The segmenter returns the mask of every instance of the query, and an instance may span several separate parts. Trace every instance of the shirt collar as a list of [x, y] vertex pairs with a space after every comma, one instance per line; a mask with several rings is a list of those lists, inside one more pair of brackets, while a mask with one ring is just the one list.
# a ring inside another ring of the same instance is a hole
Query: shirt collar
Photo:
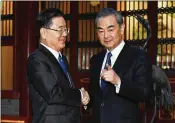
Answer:
[[42, 43], [39, 43], [42, 45], [46, 48], [54, 55], [57, 60], [60, 54], [62, 56], [61, 52], [59, 50], [59, 52], [53, 49]]
[[[117, 58], [123, 48], [125, 44], [126, 43], [122, 40], [120, 44], [115, 48], [111, 51], [112, 56], [114, 59], [118, 59]], [[106, 55], [109, 51], [110, 52], [107, 48], [107, 52]]]

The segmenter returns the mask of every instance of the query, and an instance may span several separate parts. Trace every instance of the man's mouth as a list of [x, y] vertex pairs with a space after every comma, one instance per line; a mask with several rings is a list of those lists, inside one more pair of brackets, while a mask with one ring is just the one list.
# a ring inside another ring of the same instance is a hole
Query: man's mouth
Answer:
[[106, 43], [110, 43], [112, 41], [110, 40], [108, 41], [103, 41]]

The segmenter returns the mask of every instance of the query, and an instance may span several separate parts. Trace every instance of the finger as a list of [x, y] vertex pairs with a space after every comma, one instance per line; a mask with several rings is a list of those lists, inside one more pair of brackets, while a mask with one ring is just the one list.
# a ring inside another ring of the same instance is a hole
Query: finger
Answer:
[[84, 98], [85, 102], [87, 100], [90, 100], [88, 93]]
[[87, 105], [89, 102], [88, 101], [83, 105]]
[[85, 98], [83, 99], [82, 100], [83, 105], [85, 103], [87, 99]]
[[112, 69], [110, 65], [108, 64], [106, 64], [107, 70], [111, 70]]
[[87, 100], [83, 100], [82, 103], [85, 104]]
[[105, 80], [106, 82], [110, 82], [110, 78], [107, 77]]
[[106, 75], [107, 70], [105, 69], [103, 69], [100, 75], [100, 77], [104, 78], [103, 77], [105, 73]]
[[100, 77], [104, 76], [103, 75], [103, 70], [100, 74]]
[[108, 82], [112, 81], [111, 80], [111, 76], [110, 76], [107, 74], [106, 73], [103, 77], [104, 80]]
[[106, 80], [109, 76], [109, 75], [106, 71], [103, 75], [103, 79]]
[[101, 72], [100, 77], [102, 77], [106, 70], [104, 68]]
[[85, 100], [90, 100], [89, 96], [87, 95], [85, 98]]
[[89, 102], [84, 102], [83, 105], [87, 105], [88, 103]]
[[87, 92], [85, 92], [83, 100], [87, 100], [88, 98], [87, 94], [85, 93]]
[[86, 99], [82, 101], [82, 103], [83, 105], [87, 105], [89, 103], [89, 99], [86, 98]]
[[84, 86], [83, 88], [82, 86], [81, 91], [85, 91]]
[[89, 103], [89, 99], [88, 99], [84, 101], [83, 104], [86, 105]]
[[85, 91], [86, 97], [89, 98], [89, 95], [87, 91]]

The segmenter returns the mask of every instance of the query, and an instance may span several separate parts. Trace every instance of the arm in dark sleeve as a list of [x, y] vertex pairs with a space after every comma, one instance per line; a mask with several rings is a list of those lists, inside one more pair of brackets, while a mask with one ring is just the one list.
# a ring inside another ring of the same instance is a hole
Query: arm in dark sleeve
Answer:
[[95, 84], [93, 82], [94, 76], [93, 78], [94, 74], [93, 72], [95, 71], [93, 71], [94, 67], [93, 64], [94, 58], [93, 56], [90, 60], [90, 81], [88, 87], [88, 92], [90, 97], [90, 101], [87, 106], [88, 109], [92, 108], [93, 103], [94, 99], [94, 97], [93, 97], [95, 93], [94, 91], [95, 91], [94, 87], [96, 86], [92, 84]]
[[46, 63], [40, 60], [39, 61], [36, 57], [32, 57], [28, 59], [27, 71], [27, 75], [29, 83], [33, 85], [36, 90], [43, 98], [48, 104], [63, 104], [68, 105], [79, 106], [81, 103], [81, 94], [79, 89], [67, 88], [63, 88], [59, 86], [57, 81], [53, 74]]
[[149, 61], [149, 59], [145, 53], [144, 53], [137, 58], [135, 64], [134, 62], [134, 67], [132, 69], [132, 73], [133, 71], [132, 77], [126, 77], [121, 78], [121, 85], [119, 93], [119, 95], [124, 96], [129, 99], [135, 101], [143, 101], [148, 99], [149, 98], [152, 91], [152, 69], [151, 65]]

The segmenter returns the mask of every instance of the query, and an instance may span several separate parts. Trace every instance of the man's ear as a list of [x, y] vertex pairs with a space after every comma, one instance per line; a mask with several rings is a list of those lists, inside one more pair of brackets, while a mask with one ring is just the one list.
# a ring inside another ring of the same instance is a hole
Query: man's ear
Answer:
[[40, 29], [40, 34], [43, 39], [47, 38], [46, 37], [46, 30], [43, 28]]
[[121, 27], [121, 34], [124, 34], [125, 26], [125, 24], [122, 24]]

